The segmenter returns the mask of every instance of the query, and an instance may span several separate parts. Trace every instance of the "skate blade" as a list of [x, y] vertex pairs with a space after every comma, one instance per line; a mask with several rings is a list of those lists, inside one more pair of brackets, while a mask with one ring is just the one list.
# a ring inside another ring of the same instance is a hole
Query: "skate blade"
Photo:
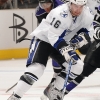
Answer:
[[49, 100], [47, 96], [43, 94], [40, 98], [42, 100]]

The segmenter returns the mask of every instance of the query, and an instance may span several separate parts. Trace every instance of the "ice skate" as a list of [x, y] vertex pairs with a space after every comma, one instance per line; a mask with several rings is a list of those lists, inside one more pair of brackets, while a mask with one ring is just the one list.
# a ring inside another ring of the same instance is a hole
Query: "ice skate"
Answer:
[[48, 92], [50, 88], [51, 86], [52, 88], [53, 84], [51, 82], [45, 89], [43, 92], [43, 94], [40, 98], [42, 99], [40, 100], [47, 100], [48, 98]]
[[49, 84], [45, 89], [43, 92], [43, 95], [39, 98], [42, 100], [47, 100], [48, 98], [48, 90], [53, 86], [55, 78], [52, 78], [51, 82]]
[[62, 100], [62, 92], [59, 90], [55, 88], [53, 87], [55, 86], [51, 86], [48, 90], [49, 91], [45, 91], [45, 93], [41, 98], [41, 100], [49, 100], [47, 99], [52, 100]]

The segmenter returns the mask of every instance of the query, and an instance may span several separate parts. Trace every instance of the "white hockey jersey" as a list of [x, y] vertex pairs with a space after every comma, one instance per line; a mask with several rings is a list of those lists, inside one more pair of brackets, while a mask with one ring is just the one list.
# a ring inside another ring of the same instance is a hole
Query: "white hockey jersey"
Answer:
[[87, 5], [95, 15], [96, 12], [96, 9], [94, 9], [100, 5], [100, 0], [88, 0], [87, 3]]
[[52, 10], [51, 11], [46, 18], [47, 19], [43, 19], [39, 26], [30, 34], [34, 36], [35, 36], [41, 40], [42, 40], [49, 43], [53, 46], [55, 47], [55, 45], [57, 45], [60, 41], [65, 40], [67, 42], [69, 42], [71, 39], [76, 33], [77, 32], [82, 28], [86, 28], [88, 31], [92, 25], [93, 19], [94, 16], [91, 13], [88, 7], [84, 6], [82, 13], [77, 17], [73, 18], [69, 10], [69, 3], [65, 3], [67, 4], [62, 4], [62, 5]]

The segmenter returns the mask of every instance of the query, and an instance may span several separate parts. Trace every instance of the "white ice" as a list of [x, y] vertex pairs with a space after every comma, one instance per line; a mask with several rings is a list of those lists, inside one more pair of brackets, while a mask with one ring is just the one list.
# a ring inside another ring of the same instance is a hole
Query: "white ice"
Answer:
[[[14, 89], [15, 89], [15, 87], [10, 91], [7, 93], [6, 94], [6, 90], [16, 83], [19, 79], [20, 77], [23, 73], [25, 68], [26, 60], [27, 59], [22, 59], [14, 60], [16, 59], [13, 59], [9, 60], [1, 60], [0, 63], [0, 100], [7, 100], [8, 97], [12, 94]], [[77, 87], [73, 90], [67, 95], [65, 96], [64, 100], [100, 100], [100, 69], [97, 69], [94, 73], [87, 78]], [[40, 100], [40, 96], [42, 95], [43, 91], [50, 81], [52, 77], [53, 73], [51, 62], [51, 58], [48, 62], [47, 66], [43, 75], [32, 87], [23, 97], [21, 100]], [[82, 55], [81, 57], [83, 58]]]

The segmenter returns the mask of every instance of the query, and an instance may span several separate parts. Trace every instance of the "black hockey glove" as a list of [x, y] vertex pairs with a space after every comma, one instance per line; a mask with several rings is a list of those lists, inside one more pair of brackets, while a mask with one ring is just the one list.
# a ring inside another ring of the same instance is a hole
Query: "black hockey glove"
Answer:
[[93, 37], [94, 38], [96, 42], [100, 42], [100, 27], [96, 27], [95, 30]]
[[100, 5], [97, 9], [97, 13], [95, 14], [93, 23], [95, 32], [94, 31], [94, 36], [93, 36], [96, 41], [96, 42], [100, 42]]

